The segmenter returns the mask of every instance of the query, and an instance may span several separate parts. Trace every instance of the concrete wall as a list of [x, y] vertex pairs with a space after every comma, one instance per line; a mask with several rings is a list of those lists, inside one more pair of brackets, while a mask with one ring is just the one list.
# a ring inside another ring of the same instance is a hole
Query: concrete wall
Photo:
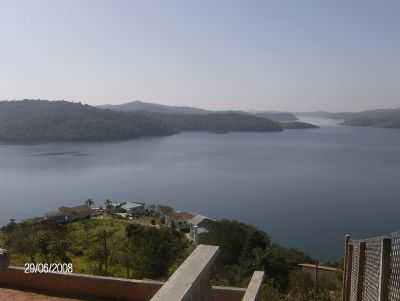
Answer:
[[23, 268], [11, 267], [6, 271], [0, 273], [0, 287], [5, 287], [44, 293], [46, 294], [66, 297], [85, 298], [92, 298], [133, 301], [142, 301], [149, 300], [158, 290], [162, 286], [162, 282], [144, 281], [105, 277], [101, 277], [78, 274], [56, 274], [52, 273], [46, 274], [25, 274]]
[[9, 259], [7, 251], [3, 249], [0, 249], [0, 271], [7, 269], [7, 268], [9, 264]]
[[[134, 280], [109, 277], [105, 277], [77, 274], [25, 274], [23, 268], [10, 266], [8, 270], [0, 272], [0, 287], [13, 288], [52, 295], [65, 297], [86, 298], [94, 298], [125, 301], [149, 301], [155, 294], [163, 284], [163, 282]], [[211, 301], [241, 301], [245, 293], [245, 289], [224, 287], [213, 287], [211, 291]]]
[[245, 293], [246, 289], [242, 288], [228, 287], [221, 287], [213, 286], [211, 290], [211, 301], [242, 301], [242, 299]]

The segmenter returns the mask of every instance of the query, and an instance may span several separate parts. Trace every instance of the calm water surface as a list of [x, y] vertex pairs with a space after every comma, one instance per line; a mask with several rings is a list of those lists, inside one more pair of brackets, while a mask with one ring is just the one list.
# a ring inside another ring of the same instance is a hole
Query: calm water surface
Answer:
[[180, 209], [197, 212], [217, 218], [233, 218], [256, 225], [266, 231], [277, 241], [288, 246], [297, 247], [323, 259], [334, 259], [341, 255], [343, 238], [346, 233], [371, 236], [400, 229], [400, 130], [332, 126], [332, 121], [313, 120], [323, 125], [319, 130], [290, 130], [279, 133], [234, 133], [226, 134], [186, 133], [168, 137], [135, 140], [115, 143], [47, 144], [30, 146], [10, 145], [0, 145], [0, 224], [6, 224], [9, 218], [19, 219], [41, 215], [62, 205], [77, 205], [87, 198], [143, 201], [149, 203], [164, 203]]

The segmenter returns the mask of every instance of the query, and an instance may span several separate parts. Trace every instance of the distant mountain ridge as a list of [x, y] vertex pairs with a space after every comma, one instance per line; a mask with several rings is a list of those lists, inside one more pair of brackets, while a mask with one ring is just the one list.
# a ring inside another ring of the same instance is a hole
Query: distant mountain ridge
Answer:
[[143, 113], [153, 118], [154, 118], [167, 125], [171, 128], [178, 131], [205, 131], [217, 133], [224, 133], [233, 131], [248, 132], [261, 132], [282, 131], [283, 129], [280, 123], [264, 118], [252, 115], [231, 111], [233, 112], [215, 112], [204, 114], [193, 114], [171, 113], [166, 113], [144, 112]]
[[296, 121], [297, 117], [293, 113], [274, 111], [254, 111], [232, 110], [221, 110], [219, 111], [202, 109], [198, 108], [185, 106], [181, 106], [161, 105], [161, 104], [145, 102], [136, 100], [131, 102], [121, 104], [113, 105], [102, 105], [98, 107], [103, 108], [119, 111], [130, 112], [140, 112], [144, 111], [153, 113], [174, 114], [199, 114], [222, 113], [228, 113], [247, 114], [254, 115], [260, 117], [269, 119], [273, 121]]
[[162, 136], [177, 133], [160, 121], [142, 114], [118, 112], [110, 110], [106, 110], [83, 104], [64, 101], [26, 100], [20, 101], [4, 101], [0, 102], [0, 140], [4, 141], [20, 143], [32, 143], [56, 141], [104, 141], [130, 139], [146, 136]]
[[293, 121], [297, 121], [299, 119], [293, 114], [288, 112], [268, 111], [254, 111], [254, 113], [253, 114], [257, 116], [266, 118], [270, 119], [274, 121], [285, 122]]
[[340, 120], [343, 120], [342, 125], [357, 126], [376, 127], [385, 128], [400, 128], [400, 108], [396, 108], [394, 109], [383, 109], [369, 110], [357, 112], [340, 112], [334, 113], [322, 111], [312, 112], [308, 112], [298, 113], [299, 115], [308, 116], [328, 118]]
[[[284, 128], [277, 122], [278, 117], [273, 119], [244, 111], [231, 110], [229, 111], [215, 111], [186, 106], [178, 106], [164, 105], [136, 100], [131, 102], [114, 105], [103, 105], [98, 107], [116, 111], [141, 113], [158, 120], [168, 125], [169, 127], [178, 131], [206, 131], [220, 133], [235, 131], [280, 131]], [[279, 112], [277, 116], [282, 116], [283, 113]]]
[[18, 143], [34, 143], [62, 141], [106, 141], [130, 139], [148, 136], [162, 136], [174, 134], [184, 131], [205, 131], [219, 133], [234, 131], [261, 132], [282, 131], [281, 125], [271, 120], [247, 114], [232, 112], [214, 112], [198, 114], [184, 113], [160, 113], [144, 111], [137, 111], [127, 112], [95, 107], [79, 103], [64, 101], [30, 100], [22, 100], [20, 101], [6, 101], [0, 102], [0, 141]]
[[345, 118], [343, 124], [353, 126], [365, 126], [385, 128], [400, 128], [400, 109], [381, 109], [379, 110], [374, 110], [357, 113], [352, 114]]
[[192, 114], [206, 114], [212, 112], [212, 111], [196, 108], [184, 106], [174, 106], [164, 105], [153, 103], [144, 102], [137, 100], [130, 102], [116, 105], [112, 105], [108, 104], [99, 106], [101, 108], [109, 109], [119, 111], [129, 112], [138, 111], [144, 111], [158, 113], [169, 113]]

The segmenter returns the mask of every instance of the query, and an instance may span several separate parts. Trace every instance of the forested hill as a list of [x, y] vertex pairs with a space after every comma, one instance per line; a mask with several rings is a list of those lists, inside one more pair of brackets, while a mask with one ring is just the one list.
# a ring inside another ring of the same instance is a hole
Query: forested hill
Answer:
[[233, 112], [198, 114], [167, 114], [144, 112], [143, 113], [156, 119], [174, 129], [180, 131], [204, 131], [220, 133], [235, 131], [270, 132], [271, 131], [282, 131], [282, 126], [278, 123], [268, 119], [247, 114]]
[[352, 114], [345, 119], [343, 124], [353, 126], [366, 126], [386, 128], [400, 128], [400, 109], [381, 109], [383, 110], [363, 111], [365, 112], [356, 113]]
[[355, 126], [377, 127], [386, 128], [400, 128], [400, 108], [395, 109], [385, 109], [369, 110], [358, 112], [338, 112], [334, 113], [322, 111], [316, 112], [312, 112], [298, 113], [299, 115], [304, 116], [320, 117], [341, 120], [343, 121], [342, 125]]
[[207, 110], [192, 107], [182, 106], [175, 106], [163, 105], [155, 103], [144, 102], [140, 101], [133, 101], [131, 102], [114, 105], [103, 105], [98, 107], [102, 108], [111, 109], [111, 110], [127, 112], [132, 112], [143, 111], [157, 113], [163, 113], [184, 114], [206, 114], [212, 112]]
[[255, 114], [257, 116], [266, 118], [270, 119], [274, 121], [282, 122], [297, 121], [298, 119], [294, 114], [286, 112], [281, 112], [268, 111], [264, 112], [256, 112], [252, 113]]
[[63, 101], [26, 100], [20, 101], [6, 101], [0, 102], [0, 141], [20, 143], [32, 143], [56, 141], [104, 141], [129, 139], [147, 136], [160, 136], [177, 133], [181, 131], [201, 131], [218, 132], [241, 131], [281, 131], [282, 127], [277, 123], [270, 120], [252, 115], [231, 112], [199, 114], [168, 114], [149, 112], [125, 112], [103, 109], [83, 104]]
[[297, 119], [295, 115], [287, 112], [269, 111], [240, 111], [236, 110], [224, 111], [215, 111], [196, 108], [195, 107], [181, 106], [161, 105], [161, 104], [139, 101], [134, 101], [126, 103], [113, 105], [103, 105], [98, 108], [105, 108], [117, 111], [130, 112], [144, 112], [163, 114], [186, 114], [197, 115], [201, 114], [226, 113], [233, 113], [253, 115], [269, 119], [280, 122], [283, 121], [296, 121]]
[[155, 136], [176, 133], [161, 121], [142, 114], [115, 112], [77, 103], [62, 101], [24, 100], [22, 101], [4, 101], [0, 102], [0, 140], [19, 143], [32, 143], [48, 141], [103, 141], [135, 138], [145, 136]]

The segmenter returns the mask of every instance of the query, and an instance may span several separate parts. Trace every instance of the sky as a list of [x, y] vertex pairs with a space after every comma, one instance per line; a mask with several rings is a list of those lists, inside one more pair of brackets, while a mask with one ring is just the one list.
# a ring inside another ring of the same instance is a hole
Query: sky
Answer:
[[400, 0], [371, 1], [367, 0], [303, 1], [210, 0], [142, 0], [66, 0], [0, 0], [0, 99], [7, 100], [28, 98], [39, 99], [63, 99], [95, 105], [109, 103], [114, 104], [137, 100], [173, 105], [183, 105], [211, 109], [235, 109], [301, 111], [327, 110], [332, 111], [353, 111], [377, 108], [400, 107]]

